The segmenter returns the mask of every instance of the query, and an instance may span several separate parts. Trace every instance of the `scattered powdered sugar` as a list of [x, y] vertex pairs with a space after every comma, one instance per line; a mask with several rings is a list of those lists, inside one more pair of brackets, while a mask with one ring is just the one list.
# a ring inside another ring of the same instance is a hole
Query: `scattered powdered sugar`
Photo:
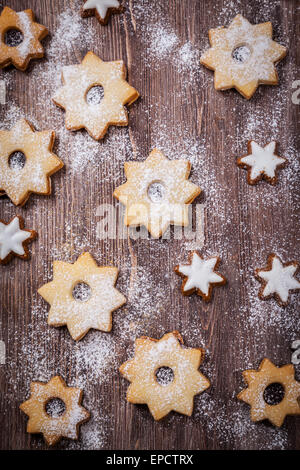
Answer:
[[178, 37], [176, 35], [173, 31], [168, 31], [163, 27], [159, 25], [155, 25], [157, 26], [151, 28], [150, 42], [148, 52], [156, 58], [163, 59], [168, 56], [172, 52], [173, 52], [179, 41]]
[[16, 170], [22, 170], [25, 164], [26, 160], [26, 158], [23, 152], [17, 151], [12, 154], [11, 155], [9, 159], [9, 165], [11, 169]]
[[288, 437], [286, 429], [277, 429], [262, 423], [253, 423], [250, 419], [250, 407], [246, 404], [240, 401], [236, 406], [236, 399], [230, 399], [225, 403], [214, 398], [209, 388], [207, 393], [202, 394], [195, 402], [194, 419], [202, 422], [208, 435], [217, 435], [218, 449], [245, 449], [249, 450], [256, 449], [265, 450], [269, 449], [278, 450], [285, 449], [288, 442]]
[[199, 59], [200, 55], [199, 50], [189, 39], [185, 41], [180, 38], [170, 23], [166, 9], [166, 5], [154, 3], [147, 0], [142, 2], [134, 2], [132, 8], [128, 14], [133, 22], [137, 33], [141, 39], [146, 50], [146, 54], [143, 57], [143, 64], [150, 68], [167, 70], [167, 67], [171, 67], [174, 73], [185, 74], [187, 78], [187, 85], [195, 83], [198, 78], [200, 73], [199, 66]]
[[177, 51], [177, 56], [174, 61], [177, 67], [179, 72], [183, 72], [186, 70], [190, 70], [196, 72], [196, 69], [199, 69], [199, 65], [198, 61], [199, 57], [199, 52], [192, 43], [188, 41], [180, 47]]
[[[236, 395], [243, 387], [241, 371], [248, 368], [258, 368], [260, 358], [272, 354], [274, 362], [282, 363], [283, 347], [268, 343], [268, 335], [283, 338], [288, 349], [300, 328], [296, 294], [292, 295], [290, 305], [284, 310], [273, 300], [263, 302], [258, 297], [259, 283], [253, 276], [254, 268], [265, 266], [268, 253], [260, 247], [275, 251], [286, 262], [297, 257], [288, 232], [283, 240], [276, 237], [277, 225], [269, 233], [255, 223], [257, 211], [268, 222], [273, 211], [281, 211], [283, 224], [286, 203], [295, 208], [299, 201], [298, 192], [300, 169], [296, 139], [281, 129], [288, 129], [291, 85], [290, 81], [297, 71], [289, 62], [279, 71], [280, 87], [273, 87], [268, 109], [260, 100], [243, 101], [237, 93], [230, 96], [233, 113], [221, 117], [218, 110], [212, 113], [204, 92], [198, 102], [199, 89], [213, 88], [213, 74], [199, 64], [200, 53], [208, 48], [208, 29], [229, 24], [236, 14], [241, 13], [253, 23], [272, 19], [280, 1], [261, 0], [253, 7], [240, 0], [228, 0], [221, 9], [218, 3], [207, 2], [206, 7], [212, 22], [200, 31], [200, 37], [180, 36], [169, 16], [166, 5], [151, 0], [133, 1], [131, 11], [127, 3], [124, 15], [134, 17], [137, 35], [145, 52], [141, 60], [140, 75], [145, 73], [144, 67], [166, 76], [170, 69], [182, 87], [177, 94], [178, 106], [191, 113], [191, 106], [197, 106], [197, 120], [194, 127], [187, 125], [182, 114], [158, 119], [154, 110], [166, 102], [149, 104], [145, 98], [138, 103], [150, 130], [140, 142], [136, 153], [128, 128], [111, 128], [103, 141], [95, 142], [85, 131], [71, 132], [66, 130], [64, 124], [65, 113], [52, 104], [50, 98], [61, 84], [61, 66], [80, 62], [74, 55], [75, 47], [84, 50], [92, 49], [97, 32], [71, 8], [57, 16], [46, 51], [47, 60], [35, 65], [30, 72], [30, 81], [37, 92], [35, 104], [37, 115], [42, 111], [46, 121], [38, 123], [35, 116], [18, 102], [10, 102], [6, 105], [4, 118], [0, 123], [0, 129], [8, 129], [21, 117], [26, 117], [38, 130], [53, 129], [57, 136], [57, 154], [66, 165], [65, 179], [73, 177], [81, 181], [87, 171], [90, 179], [97, 179], [100, 165], [105, 165], [100, 178], [115, 187], [125, 181], [123, 162], [136, 159], [143, 162], [155, 145], [170, 159], [188, 159], [192, 166], [190, 180], [202, 188], [205, 201], [204, 213], [206, 238], [204, 248], [205, 255], [221, 255], [220, 271], [228, 280], [228, 285], [218, 290], [209, 308], [195, 296], [184, 298], [183, 318], [178, 318], [177, 305], [181, 282], [173, 272], [174, 265], [187, 259], [186, 245], [177, 245], [176, 240], [124, 240], [129, 251], [118, 260], [110, 260], [111, 253], [116, 253], [109, 239], [101, 248], [96, 237], [97, 217], [85, 224], [79, 218], [68, 216], [41, 252], [36, 268], [38, 277], [46, 283], [52, 280], [52, 263], [54, 259], [73, 263], [83, 251], [91, 251], [99, 265], [109, 262], [121, 268], [117, 287], [127, 298], [127, 305], [113, 313], [113, 329], [110, 334], [91, 330], [83, 340], [76, 343], [72, 340], [66, 327], [56, 328], [47, 326], [47, 317], [50, 307], [36, 292], [30, 293], [31, 313], [30, 322], [25, 329], [13, 330], [12, 314], [7, 317], [10, 340], [6, 372], [8, 385], [7, 406], [3, 413], [8, 415], [10, 407], [17, 407], [28, 393], [31, 380], [49, 381], [54, 374], [61, 374], [68, 385], [81, 387], [84, 392], [83, 404], [92, 414], [90, 421], [81, 426], [79, 442], [64, 441], [63, 446], [73, 449], [96, 449], [109, 446], [108, 438], [113, 433], [117, 417], [109, 407], [111, 389], [117, 382], [119, 364], [133, 356], [133, 342], [140, 334], [159, 338], [168, 331], [179, 329], [187, 346], [205, 347], [205, 359], [199, 370], [212, 382], [212, 387], [196, 398], [193, 416], [188, 418], [172, 413], [165, 422], [153, 424], [148, 410], [143, 414], [139, 406], [131, 405], [145, 427], [153, 426], [159, 430], [183, 426], [192, 432], [194, 426], [201, 428], [209, 441], [217, 440], [219, 448], [236, 449], [250, 448], [285, 449], [290, 446], [287, 428], [276, 429], [264, 423], [251, 423], [249, 406], [236, 400]], [[289, 160], [288, 166], [280, 171], [278, 183], [275, 188], [264, 181], [251, 188], [246, 181], [246, 172], [235, 165], [236, 158], [247, 153], [247, 140], [253, 139], [262, 145], [281, 137], [278, 153]], [[222, 327], [226, 322], [233, 327], [237, 324], [240, 334], [232, 338], [232, 351], [224, 350], [224, 356], [214, 357], [214, 344], [222, 342]], [[218, 128], [219, 147], [212, 145], [209, 128], [202, 126], [202, 117], [209, 109], [212, 129]], [[236, 310], [225, 301], [224, 311], [219, 308], [220, 296], [226, 296], [226, 289], [232, 289], [238, 298]], [[217, 376], [221, 361], [229, 365], [232, 359], [237, 369], [228, 371], [228, 382], [224, 383]], [[285, 27], [272, 21], [277, 40], [288, 47], [289, 41]], [[249, 247], [245, 242], [248, 231], [257, 231], [263, 240], [260, 246]], [[238, 240], [243, 247], [231, 246], [233, 230], [240, 230]], [[240, 194], [232, 194], [232, 180], [239, 178]], [[239, 197], [239, 215], [230, 200]], [[217, 234], [211, 230], [212, 224], [222, 226], [222, 232]], [[22, 347], [17, 350], [13, 338], [22, 338]], [[240, 377], [240, 388], [232, 390], [235, 377]], [[250, 349], [248, 333], [251, 329], [255, 343]], [[289, 227], [297, 220], [297, 213], [293, 210]], [[9, 270], [8, 281], [14, 283], [14, 270]], [[260, 87], [256, 94], [268, 93], [267, 87]], [[5, 78], [11, 90], [13, 80]], [[125, 408], [125, 392], [120, 406]], [[41, 439], [32, 444], [41, 447]], [[214, 398], [218, 393], [223, 396], [222, 400]], [[63, 242], [57, 235], [63, 231]], [[56, 193], [57, 200], [65, 195]], [[142, 145], [149, 141], [149, 148]]]
[[[103, 382], [107, 381], [112, 374], [114, 375], [118, 367], [117, 358], [117, 352], [115, 346], [115, 340], [110, 333], [96, 332], [91, 332], [87, 337], [85, 341], [81, 341], [76, 343], [72, 351], [72, 359], [76, 364], [77, 375], [76, 386], [85, 388], [87, 381], [91, 384], [100, 386]], [[114, 315], [118, 315], [117, 311]]]
[[40, 130], [39, 125], [37, 121], [32, 115], [24, 112], [13, 100], [10, 100], [9, 103], [5, 111], [5, 118], [0, 121], [0, 129], [3, 130], [10, 130], [19, 119], [24, 118], [28, 120], [35, 128], [35, 130]]
[[[58, 147], [57, 154], [68, 159], [67, 171], [75, 175], [80, 175], [89, 167], [89, 171], [96, 172], [100, 163], [109, 162], [114, 158], [117, 160], [124, 161], [132, 156], [132, 148], [127, 129], [120, 129], [114, 128], [110, 129], [108, 137], [103, 141], [98, 142], [88, 136], [86, 131], [82, 131], [72, 132], [68, 131], [64, 128], [60, 128], [58, 135]], [[109, 166], [108, 170], [105, 175], [105, 179], [109, 180], [116, 177], [116, 168]]]
[[52, 36], [50, 46], [47, 50], [47, 58], [61, 62], [61, 53], [66, 54], [66, 51], [71, 51], [77, 45], [83, 46], [89, 44], [94, 36], [95, 32], [78, 14], [78, 11], [67, 9], [56, 18], [56, 24], [58, 25]]
[[107, 445], [107, 437], [109, 433], [113, 431], [111, 421], [111, 417], [103, 413], [103, 409], [101, 409], [101, 403], [99, 411], [92, 402], [89, 409], [92, 409], [92, 416], [90, 420], [85, 424], [81, 428], [80, 436], [80, 440], [68, 443], [68, 449], [76, 449], [95, 450], [103, 448]]
[[24, 34], [23, 35], [23, 40], [21, 43], [18, 47], [18, 51], [21, 56], [25, 59], [28, 54], [30, 50], [29, 48], [32, 40], [34, 40], [34, 36], [31, 29], [32, 29], [32, 24], [28, 16], [24, 11], [18, 13], [18, 16], [20, 20], [21, 26], [21, 28]]
[[58, 398], [52, 398], [52, 399], [48, 401], [45, 408], [48, 415], [53, 418], [57, 418], [59, 417], [65, 412], [66, 408], [64, 403], [63, 400], [62, 400]]
[[[126, 308], [117, 313], [118, 319], [115, 325], [116, 332], [125, 342], [132, 341], [141, 334], [151, 330], [154, 326], [159, 327], [160, 334], [164, 334], [164, 329], [158, 325], [158, 320], [164, 311], [164, 301], [167, 286], [163, 283], [158, 286], [156, 280], [148, 266], [135, 266], [135, 261], [131, 260], [131, 264], [125, 259], [120, 267], [120, 273], [127, 285], [126, 293], [127, 301]], [[152, 297], [155, 290], [155, 301]]]

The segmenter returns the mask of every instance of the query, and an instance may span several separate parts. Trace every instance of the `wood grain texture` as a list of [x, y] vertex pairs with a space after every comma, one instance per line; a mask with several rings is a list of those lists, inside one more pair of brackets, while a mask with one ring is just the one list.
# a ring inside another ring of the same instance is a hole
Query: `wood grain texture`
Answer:
[[[84, 390], [84, 404], [92, 413], [91, 421], [82, 426], [79, 442], [61, 441], [56, 448], [159, 449], [300, 449], [300, 417], [288, 417], [280, 430], [266, 423], [250, 423], [249, 406], [236, 400], [236, 395], [243, 387], [242, 370], [257, 367], [264, 356], [281, 365], [291, 361], [291, 341], [300, 337], [299, 295], [293, 295], [289, 306], [282, 310], [274, 301], [262, 302], [257, 297], [259, 284], [253, 277], [253, 268], [265, 266], [268, 253], [275, 251], [286, 261], [299, 258], [299, 107], [292, 103], [292, 83], [299, 78], [300, 45], [299, 14], [296, 0], [216, 1], [193, 0], [125, 0], [125, 13], [112, 16], [107, 26], [101, 26], [95, 18], [81, 19], [79, 15], [81, 1], [9, 0], [5, 4], [17, 10], [32, 8], [38, 21], [48, 27], [51, 35], [45, 40], [46, 58], [32, 62], [25, 74], [10, 67], [0, 73], [7, 83], [7, 103], [1, 107], [1, 126], [10, 127], [15, 116], [23, 115], [40, 130], [53, 129], [57, 136], [54, 150], [65, 163], [65, 168], [52, 177], [53, 191], [50, 197], [32, 195], [24, 208], [15, 208], [5, 196], [0, 201], [0, 219], [10, 220], [17, 213], [25, 218], [25, 227], [38, 231], [38, 240], [31, 243], [31, 261], [14, 260], [8, 266], [0, 267], [0, 336], [7, 348], [6, 365], [0, 365], [0, 449], [46, 449], [42, 437], [26, 435], [26, 417], [19, 409], [19, 404], [27, 398], [31, 380], [47, 380], [59, 373], [69, 385], [80, 384]], [[170, 229], [170, 239], [154, 240], [128, 237], [102, 240], [97, 237], [97, 224], [101, 217], [97, 209], [102, 203], [118, 206], [112, 195], [114, 188], [125, 181], [123, 170], [124, 160], [144, 160], [156, 144], [171, 158], [190, 158], [192, 165], [191, 180], [204, 190], [194, 203], [193, 218], [196, 224], [196, 204], [202, 204], [204, 236], [203, 255], [220, 254], [219, 270], [228, 280], [228, 285], [214, 290], [211, 304], [206, 304], [196, 295], [184, 298], [180, 291], [180, 280], [173, 271], [174, 265], [187, 260], [189, 246], [186, 239], [178, 240]], [[194, 414], [191, 418], [172, 413], [160, 423], [154, 422], [146, 406], [135, 406], [126, 402], [127, 382], [118, 374], [118, 366], [132, 356], [134, 338], [142, 334], [157, 338], [175, 329], [181, 333], [187, 346], [204, 348], [208, 353], [200, 370], [211, 380], [212, 387], [196, 398]], [[78, 63], [90, 49], [105, 60], [124, 60], [128, 68], [128, 82], [139, 91], [141, 98], [129, 108], [129, 128], [110, 129], [103, 142], [94, 143], [84, 130], [75, 134], [64, 129], [64, 113], [51, 102], [60, 65]], [[78, 345], [73, 342], [66, 328], [49, 328], [46, 322], [48, 306], [36, 292], [39, 287], [52, 279], [52, 261], [56, 259], [74, 262], [84, 250], [90, 251], [99, 264], [112, 264], [121, 268], [117, 287], [128, 299], [127, 305], [114, 313], [112, 334], [91, 331]], [[275, 38], [289, 48], [288, 55], [278, 66], [280, 82], [278, 87], [261, 86], [249, 102], [235, 91], [216, 92], [213, 86], [213, 73], [199, 64], [199, 54], [208, 47], [208, 29], [229, 23], [236, 13], [242, 13], [252, 24], [272, 20]], [[246, 172], [235, 165], [236, 158], [245, 153], [248, 139], [256, 139], [261, 144], [277, 139], [280, 154], [290, 159], [289, 167], [280, 171], [278, 185], [274, 187], [263, 182], [251, 188], [246, 181]], [[79, 37], [69, 23], [59, 39], [57, 31], [64, 11], [67, 18], [73, 13], [81, 29]], [[185, 51], [193, 51], [185, 63], [183, 58]], [[167, 51], [163, 54], [162, 42], [167, 38]], [[299, 365], [295, 376], [300, 379]]]

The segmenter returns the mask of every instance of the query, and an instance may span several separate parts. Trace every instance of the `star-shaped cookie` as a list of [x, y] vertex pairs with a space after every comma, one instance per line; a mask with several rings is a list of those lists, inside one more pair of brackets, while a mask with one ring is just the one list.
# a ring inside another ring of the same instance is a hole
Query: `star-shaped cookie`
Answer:
[[[67, 130], [77, 130], [84, 127], [94, 139], [99, 140], [103, 138], [107, 131], [110, 125], [124, 126], [128, 125], [128, 117], [127, 112], [124, 106], [132, 104], [139, 96], [137, 90], [130, 86], [126, 80], [126, 69], [123, 61], [105, 62], [90, 51], [86, 55], [80, 64], [63, 67], [62, 76], [62, 80], [64, 84], [57, 92], [53, 98], [54, 103], [66, 110], [65, 122]], [[94, 104], [88, 103], [87, 99], [87, 95], [90, 90], [97, 86], [103, 87], [104, 95], [100, 103]]]
[[7, 264], [14, 255], [22, 259], [28, 259], [29, 257], [28, 243], [30, 243], [35, 237], [36, 239], [37, 233], [33, 230], [24, 230], [24, 219], [20, 216], [15, 216], [10, 222], [6, 223], [2, 220], [0, 220], [0, 264]]
[[224, 285], [226, 282], [226, 278], [214, 270], [219, 266], [220, 259], [218, 256], [209, 258], [205, 260], [196, 251], [190, 253], [190, 265], [177, 265], [175, 268], [175, 272], [184, 279], [182, 286], [182, 293], [185, 295], [189, 295], [196, 291], [198, 295], [202, 297], [207, 302], [211, 300], [213, 287], [219, 285]]
[[[254, 422], [268, 419], [274, 425], [279, 427], [283, 424], [284, 420], [287, 415], [300, 415], [300, 407], [297, 400], [300, 396], [300, 382], [295, 380], [295, 375], [294, 366], [290, 364], [280, 367], [275, 366], [270, 360], [265, 358], [261, 363], [258, 371], [254, 370], [247, 370], [242, 373], [249, 387], [239, 393], [237, 397], [251, 406], [251, 418]], [[282, 400], [277, 404], [268, 404], [264, 398], [264, 393], [267, 387], [273, 384], [279, 384], [283, 386], [284, 390], [284, 395]]]
[[274, 297], [280, 306], [285, 306], [288, 304], [290, 291], [295, 291], [300, 289], [300, 283], [295, 276], [299, 269], [299, 262], [293, 261], [286, 263], [282, 263], [281, 259], [275, 254], [269, 254], [267, 265], [265, 268], [259, 268], [255, 270], [255, 277], [263, 284], [258, 295], [263, 300]]
[[[89, 412], [81, 405], [82, 399], [82, 390], [74, 387], [68, 387], [60, 376], [54, 376], [48, 383], [34, 382], [31, 383], [31, 397], [20, 405], [20, 408], [29, 418], [27, 425], [27, 433], [39, 433], [43, 434], [45, 440], [48, 445], [53, 445], [59, 441], [62, 437], [73, 439], [78, 439], [79, 425], [87, 421], [90, 416]], [[47, 413], [47, 405], [54, 399], [58, 399], [62, 401], [65, 407], [65, 411], [60, 416], [52, 416]]]
[[[98, 267], [92, 256], [88, 253], [83, 253], [74, 264], [60, 261], [54, 261], [53, 266], [53, 281], [42, 286], [38, 291], [39, 293], [51, 306], [48, 316], [48, 324], [56, 327], [67, 325], [69, 332], [74, 340], [80, 340], [92, 328], [106, 332], [111, 331], [112, 325], [112, 312], [123, 305], [127, 299], [114, 287], [118, 276], [118, 269], [115, 267]], [[81, 289], [81, 295], [75, 297], [74, 288], [78, 288], [79, 295]]]
[[[31, 59], [42, 58], [44, 55], [44, 50], [40, 42], [48, 33], [47, 28], [42, 25], [35, 22], [34, 19], [34, 15], [31, 9], [29, 9], [19, 12], [17, 12], [6, 6], [2, 11], [0, 18], [0, 68], [2, 68], [12, 64], [17, 68], [23, 71], [26, 69]], [[5, 43], [5, 34], [13, 29], [22, 33], [22, 42], [14, 47]]]
[[120, 5], [120, 1], [116, 0], [85, 0], [84, 4], [82, 8], [82, 16], [85, 17], [93, 16], [95, 15], [99, 22], [104, 25], [108, 22], [110, 15], [113, 13], [121, 12], [122, 8]]
[[198, 186], [188, 181], [191, 165], [189, 161], [183, 160], [168, 160], [160, 150], [154, 149], [149, 156], [144, 162], [125, 162], [124, 168], [127, 179], [126, 183], [116, 188], [113, 195], [126, 206], [126, 210], [124, 222], [126, 226], [139, 226], [144, 225], [150, 233], [153, 238], [158, 238], [162, 236], [170, 224], [185, 226], [189, 224], [188, 209], [188, 205], [200, 194], [201, 190]]
[[[204, 358], [204, 352], [202, 349], [186, 348], [182, 347], [183, 341], [181, 335], [176, 331], [163, 335], [159, 341], [148, 337], [140, 337], [135, 342], [135, 358], [126, 362], [120, 367], [120, 372], [125, 378], [131, 382], [127, 392], [127, 399], [130, 403], [143, 404], [147, 404], [151, 413], [155, 420], [159, 420], [168, 414], [172, 410], [186, 415], [191, 416], [193, 409], [193, 404], [194, 396], [206, 390], [210, 385], [209, 380], [197, 370]], [[173, 374], [173, 380], [162, 385], [157, 380], [157, 373], [163, 368], [168, 368], [172, 370]]]
[[248, 154], [237, 159], [237, 165], [248, 170], [247, 176], [247, 180], [250, 185], [256, 184], [259, 180], [264, 179], [272, 184], [276, 184], [278, 178], [277, 173], [279, 169], [286, 165], [287, 159], [280, 157], [276, 154], [276, 142], [273, 141], [262, 147], [253, 140], [248, 142]]
[[278, 84], [278, 75], [274, 64], [282, 59], [286, 54], [286, 48], [280, 44], [272, 40], [272, 23], [268, 22], [255, 25], [250, 24], [242, 15], [238, 14], [227, 28], [222, 27], [209, 30], [209, 37], [211, 48], [202, 54], [200, 62], [208, 68], [215, 71], [214, 78], [214, 85], [217, 90], [225, 90], [231, 88], [236, 88], [246, 99], [250, 99], [260, 84], [274, 85]]
[[[34, 131], [34, 128], [24, 119], [20, 119], [10, 131], [4, 130], [0, 130], [0, 194], [6, 193], [15, 205], [24, 205], [31, 193], [49, 195], [51, 192], [51, 183], [50, 176], [63, 167], [62, 161], [52, 152], [55, 136], [54, 131]], [[22, 152], [25, 157], [24, 166], [10, 166], [10, 158], [17, 152]]]

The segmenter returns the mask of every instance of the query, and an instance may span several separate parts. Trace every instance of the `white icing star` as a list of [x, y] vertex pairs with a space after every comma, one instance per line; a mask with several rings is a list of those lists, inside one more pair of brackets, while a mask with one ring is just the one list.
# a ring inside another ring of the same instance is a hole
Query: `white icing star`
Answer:
[[31, 237], [31, 233], [20, 229], [20, 222], [18, 217], [16, 217], [7, 225], [1, 222], [0, 223], [0, 259], [3, 260], [8, 256], [11, 251], [19, 255], [24, 255], [25, 251], [22, 242]]
[[106, 16], [108, 8], [119, 8], [120, 4], [118, 0], [87, 0], [83, 7], [84, 10], [90, 9], [94, 9], [95, 8], [103, 21]]
[[251, 141], [251, 149], [252, 153], [239, 159], [241, 163], [251, 167], [250, 178], [252, 181], [257, 179], [260, 175], [265, 174], [269, 179], [275, 178], [275, 174], [276, 168], [287, 160], [274, 154], [276, 146], [276, 141], [271, 142], [264, 147], [262, 147], [255, 142], [256, 141]]
[[197, 254], [198, 253], [193, 253], [192, 262], [190, 265], [179, 265], [178, 272], [182, 274], [188, 278], [184, 286], [184, 291], [188, 291], [195, 288], [200, 290], [203, 294], [208, 295], [209, 291], [210, 283], [223, 283], [224, 281], [223, 277], [213, 271], [218, 261], [218, 257], [213, 257], [206, 260], [201, 259]]
[[266, 284], [262, 292], [262, 296], [266, 297], [272, 294], [277, 294], [283, 302], [287, 302], [289, 294], [289, 290], [300, 289], [300, 282], [294, 277], [293, 277], [298, 267], [297, 265], [292, 263], [285, 266], [282, 263], [279, 258], [275, 255], [272, 260], [272, 269], [268, 271], [263, 271], [258, 270], [257, 273], [259, 277], [266, 281]]

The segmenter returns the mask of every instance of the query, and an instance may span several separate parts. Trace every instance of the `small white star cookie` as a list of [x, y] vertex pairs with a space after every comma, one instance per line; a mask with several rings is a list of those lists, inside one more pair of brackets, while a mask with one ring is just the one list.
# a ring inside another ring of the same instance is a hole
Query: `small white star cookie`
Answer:
[[[131, 382], [127, 392], [127, 399], [130, 403], [141, 404], [147, 404], [149, 409], [155, 420], [159, 420], [168, 414], [172, 410], [185, 415], [191, 416], [193, 409], [193, 404], [194, 396], [209, 388], [210, 384], [209, 380], [197, 370], [204, 358], [204, 352], [202, 349], [188, 348], [183, 348], [183, 341], [181, 335], [176, 331], [163, 335], [159, 341], [145, 336], [136, 339], [135, 344], [135, 355], [133, 359], [128, 361], [121, 365], [120, 372], [125, 378]], [[159, 373], [163, 369], [171, 369], [173, 376], [164, 381], [158, 382]]]
[[[48, 383], [36, 382], [32, 382], [30, 387], [31, 391], [31, 395], [29, 399], [21, 404], [20, 408], [29, 418], [27, 425], [27, 433], [42, 433], [47, 445], [53, 445], [59, 441], [62, 437], [73, 439], [78, 439], [79, 430], [79, 426], [90, 418], [90, 413], [81, 405], [82, 399], [82, 390], [74, 387], [68, 387], [60, 376], [54, 376]], [[53, 400], [59, 399], [63, 402], [65, 409], [63, 413], [57, 416], [53, 416], [47, 413], [47, 406]]]
[[209, 30], [209, 40], [212, 47], [201, 55], [200, 62], [208, 68], [214, 70], [214, 81], [215, 89], [220, 90], [226, 90], [234, 87], [239, 92], [247, 99], [251, 98], [259, 84], [275, 85], [278, 84], [278, 75], [274, 64], [282, 59], [286, 54], [286, 48], [280, 44], [272, 40], [272, 23], [268, 22], [255, 25], [250, 24], [242, 15], [238, 14], [233, 20], [228, 28], [221, 27]]
[[[49, 130], [39, 132], [34, 130], [27, 120], [21, 118], [10, 131], [4, 130], [0, 130], [0, 195], [6, 194], [15, 205], [23, 205], [28, 199], [31, 193], [47, 195], [51, 195], [51, 183], [50, 176], [63, 167], [63, 163], [52, 151], [55, 137], [55, 133]], [[11, 165], [11, 158], [14, 154], [22, 152], [25, 160], [22, 165]]]
[[254, 185], [260, 180], [264, 179], [273, 185], [276, 184], [278, 177], [277, 173], [279, 169], [285, 166], [287, 162], [286, 158], [280, 157], [276, 154], [276, 142], [273, 141], [262, 147], [254, 141], [252, 139], [248, 144], [248, 154], [237, 159], [237, 165], [248, 170], [247, 177], [247, 181], [250, 185]]
[[85, 0], [82, 9], [81, 13], [83, 17], [87, 17], [95, 15], [99, 22], [104, 25], [108, 22], [110, 15], [113, 13], [121, 12], [122, 8], [120, 4], [120, 1], [116, 0]]
[[40, 288], [38, 292], [51, 306], [48, 316], [48, 324], [56, 327], [67, 325], [69, 332], [74, 340], [81, 340], [91, 328], [107, 332], [111, 331], [112, 327], [112, 312], [120, 307], [126, 302], [126, 298], [114, 287], [118, 276], [118, 268], [106, 266], [100, 268], [89, 253], [83, 253], [74, 264], [60, 261], [54, 261], [53, 266], [53, 280]]
[[[21, 71], [25, 71], [31, 59], [43, 58], [44, 54], [44, 50], [40, 42], [45, 37], [48, 35], [48, 31], [46, 27], [34, 21], [34, 15], [31, 9], [29, 9], [19, 12], [17, 12], [6, 6], [5, 6], [0, 16], [0, 69], [12, 64]], [[22, 41], [18, 44], [14, 46], [5, 43], [5, 35], [7, 32], [13, 30], [18, 31], [23, 34]]]
[[[126, 76], [126, 69], [123, 61], [105, 62], [100, 59], [97, 55], [90, 51], [86, 55], [80, 64], [67, 66], [63, 67], [62, 76], [63, 85], [57, 92], [53, 98], [54, 103], [66, 110], [65, 124], [68, 130], [77, 130], [85, 128], [90, 135], [96, 140], [102, 139], [106, 133], [110, 125], [124, 126], [128, 125], [128, 115], [124, 105], [130, 105], [139, 98], [139, 93], [125, 80]], [[87, 94], [94, 87], [102, 87], [104, 93], [102, 98], [99, 103], [88, 103], [87, 98]]]
[[22, 259], [28, 259], [29, 257], [28, 243], [30, 243], [35, 237], [36, 239], [37, 233], [33, 230], [24, 230], [24, 222], [22, 216], [15, 216], [10, 222], [6, 223], [2, 220], [0, 220], [0, 264], [7, 264], [14, 255]]
[[113, 195], [126, 206], [126, 210], [124, 222], [126, 226], [145, 226], [153, 238], [160, 238], [171, 224], [176, 225], [187, 226], [189, 222], [188, 211], [188, 205], [200, 194], [201, 190], [198, 186], [188, 181], [191, 165], [189, 161], [183, 160], [168, 160], [160, 150], [154, 149], [149, 156], [144, 162], [125, 162], [124, 168], [127, 179], [126, 183], [116, 188]]
[[[296, 381], [294, 367], [290, 364], [280, 367], [275, 366], [269, 359], [265, 358], [261, 363], [258, 370], [247, 370], [242, 373], [249, 387], [238, 393], [237, 398], [247, 403], [251, 406], [251, 420], [255, 422], [267, 419], [274, 425], [279, 427], [283, 424], [284, 420], [287, 415], [300, 415], [300, 407], [297, 401], [300, 395], [300, 382]], [[280, 384], [284, 389], [284, 395], [281, 401], [277, 404], [269, 404], [265, 401], [264, 394], [268, 386], [273, 384]]]
[[265, 268], [259, 268], [255, 270], [255, 277], [263, 284], [258, 295], [263, 300], [274, 297], [280, 306], [285, 306], [288, 304], [290, 291], [295, 291], [300, 289], [300, 283], [295, 276], [299, 269], [299, 262], [293, 261], [284, 264], [276, 254], [269, 254], [267, 265]]
[[178, 265], [174, 268], [176, 273], [184, 279], [181, 289], [184, 295], [189, 295], [196, 291], [198, 295], [202, 297], [207, 302], [211, 300], [212, 292], [214, 286], [220, 286], [226, 284], [226, 278], [214, 270], [219, 266], [220, 259], [218, 256], [209, 258], [205, 260], [196, 251], [190, 252], [190, 265]]

